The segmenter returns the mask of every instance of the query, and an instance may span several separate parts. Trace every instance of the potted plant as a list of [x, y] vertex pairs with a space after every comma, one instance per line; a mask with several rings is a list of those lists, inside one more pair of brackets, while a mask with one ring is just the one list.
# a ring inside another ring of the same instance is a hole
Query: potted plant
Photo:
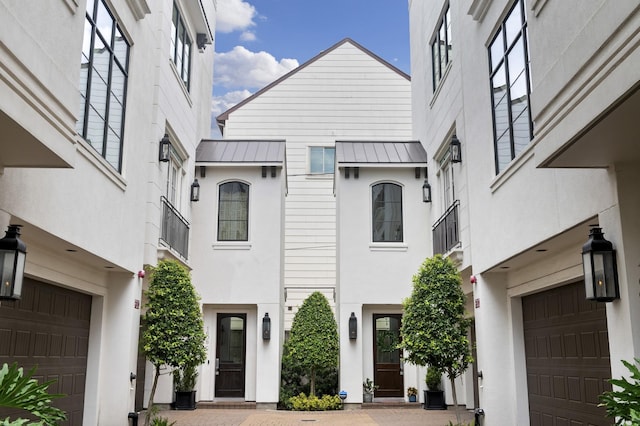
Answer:
[[444, 392], [441, 388], [441, 382], [442, 370], [435, 367], [428, 367], [425, 381], [428, 389], [424, 391], [424, 409], [431, 410], [444, 410], [447, 408], [444, 396]]
[[190, 365], [173, 370], [173, 378], [175, 390], [175, 401], [174, 408], [177, 410], [194, 410], [196, 407], [196, 403], [195, 398], [196, 394], [195, 387], [198, 374], [196, 367], [192, 365]]
[[366, 378], [364, 382], [363, 383], [363, 402], [367, 403], [371, 403], [373, 400], [373, 396], [375, 391], [378, 387], [376, 384], [375, 386], [373, 382], [370, 378]]
[[408, 387], [407, 391], [407, 395], [409, 399], [409, 402], [416, 402], [418, 390], [414, 387]]

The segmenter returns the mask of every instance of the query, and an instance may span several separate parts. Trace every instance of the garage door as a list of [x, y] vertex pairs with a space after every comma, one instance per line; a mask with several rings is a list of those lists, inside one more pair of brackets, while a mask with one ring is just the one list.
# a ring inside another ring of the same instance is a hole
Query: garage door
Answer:
[[612, 421], [606, 418], [604, 408], [598, 407], [599, 395], [612, 388], [607, 381], [611, 376], [605, 304], [585, 300], [584, 283], [580, 282], [522, 298], [530, 421], [532, 426], [545, 425], [569, 426], [612, 425]]
[[[53, 393], [62, 393], [68, 396], [55, 401], [54, 405], [67, 412], [67, 425], [82, 425], [82, 420], [88, 345], [91, 301], [91, 296], [25, 278], [22, 299], [18, 301], [2, 301], [0, 308], [0, 362], [17, 363], [27, 370], [36, 364], [38, 368], [35, 377], [39, 380], [58, 380], [48, 388]], [[0, 418], [6, 418], [5, 412], [0, 412]]]

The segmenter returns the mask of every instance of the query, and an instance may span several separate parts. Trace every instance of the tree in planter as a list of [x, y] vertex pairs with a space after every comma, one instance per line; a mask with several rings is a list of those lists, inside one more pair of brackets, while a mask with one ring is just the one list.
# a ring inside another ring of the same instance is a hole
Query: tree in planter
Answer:
[[415, 364], [423, 366], [428, 365], [442, 370], [450, 380], [456, 413], [457, 422], [461, 423], [454, 380], [464, 372], [472, 360], [467, 332], [472, 320], [464, 316], [465, 297], [461, 287], [461, 277], [452, 262], [440, 254], [425, 260], [418, 271], [413, 277], [413, 290], [411, 296], [403, 301], [404, 312], [400, 331], [403, 341], [398, 345], [407, 350], [406, 360]]
[[198, 302], [199, 297], [196, 293], [187, 270], [177, 262], [172, 260], [162, 260], [153, 271], [149, 288], [146, 292], [147, 302], [145, 306], [147, 310], [144, 316], [145, 328], [141, 337], [142, 349], [147, 358], [154, 366], [154, 377], [149, 399], [145, 425], [149, 426], [157, 383], [162, 369], [166, 366], [181, 369], [196, 367], [204, 362], [206, 357], [206, 352], [204, 344], [205, 338], [202, 316]]
[[305, 300], [293, 319], [289, 340], [285, 343], [283, 359], [283, 364], [287, 364], [291, 368], [301, 371], [307, 374], [310, 384], [310, 396], [316, 396], [316, 373], [324, 370], [337, 368], [338, 362], [339, 343], [336, 323], [333, 313], [325, 296], [318, 292], [314, 292]]

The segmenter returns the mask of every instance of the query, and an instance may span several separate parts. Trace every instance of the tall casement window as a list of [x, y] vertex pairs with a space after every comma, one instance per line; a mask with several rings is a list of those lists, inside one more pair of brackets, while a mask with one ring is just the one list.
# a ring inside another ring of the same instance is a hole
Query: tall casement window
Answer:
[[495, 36], [489, 47], [489, 57], [492, 98], [495, 153], [496, 173], [500, 173], [531, 141], [533, 133], [530, 111], [529, 97], [531, 88], [527, 35], [526, 9], [524, 0], [517, 0]]
[[183, 19], [175, 3], [174, 2], [171, 33], [171, 58], [175, 66], [177, 71], [185, 86], [189, 91], [190, 85], [190, 69], [191, 47], [192, 43]]
[[218, 241], [248, 241], [248, 219], [249, 197], [249, 185], [241, 182], [227, 182], [219, 186], [218, 226]]
[[433, 90], [435, 91], [444, 75], [447, 66], [451, 60], [452, 51], [451, 30], [451, 24], [450, 9], [448, 4], [439, 22], [435, 36], [431, 44], [432, 63], [433, 75]]
[[128, 72], [129, 43], [123, 35], [118, 23], [103, 0], [88, 0], [87, 5], [81, 61], [81, 69], [79, 86], [80, 96], [80, 110], [76, 130], [115, 170], [121, 171], [125, 108]]
[[334, 166], [335, 148], [331, 147], [310, 147], [310, 164], [309, 169], [311, 174], [334, 174]]
[[381, 183], [372, 186], [372, 238], [373, 242], [403, 242], [402, 198], [402, 186], [391, 183]]
[[181, 193], [182, 185], [182, 181], [184, 173], [183, 168], [183, 159], [172, 149], [168, 168], [167, 179], [167, 198], [172, 205], [177, 209], [180, 210], [181, 206], [180, 206], [182, 198]]

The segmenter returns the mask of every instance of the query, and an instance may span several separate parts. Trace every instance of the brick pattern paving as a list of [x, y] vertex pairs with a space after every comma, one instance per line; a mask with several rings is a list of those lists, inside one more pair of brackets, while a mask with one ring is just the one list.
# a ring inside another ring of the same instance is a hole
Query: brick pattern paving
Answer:
[[[294, 412], [271, 410], [218, 409], [199, 409], [192, 411], [161, 411], [159, 415], [175, 422], [175, 426], [287, 426], [314, 425], [318, 424], [339, 426], [343, 425], [416, 426], [447, 426], [450, 422], [455, 423], [456, 419], [454, 410], [440, 411], [388, 408], [390, 409], [360, 409], [340, 411], [316, 412]], [[473, 414], [464, 410], [463, 421], [467, 424], [473, 424]]]

